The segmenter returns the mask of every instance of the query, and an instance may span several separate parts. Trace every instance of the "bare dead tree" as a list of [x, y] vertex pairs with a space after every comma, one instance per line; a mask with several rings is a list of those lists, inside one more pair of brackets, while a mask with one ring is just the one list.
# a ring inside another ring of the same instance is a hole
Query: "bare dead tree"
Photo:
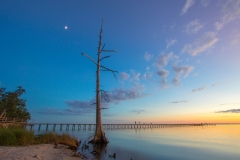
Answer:
[[[96, 103], [91, 104], [91, 105], [96, 104], [96, 125], [94, 138], [90, 141], [88, 142], [95, 144], [100, 143], [98, 144], [108, 143], [108, 141], [105, 134], [102, 126], [101, 113], [101, 109], [104, 109], [102, 108], [101, 107], [101, 101], [102, 97], [105, 101], [109, 102], [110, 101], [106, 93], [106, 91], [102, 90], [100, 90], [100, 71], [105, 71], [112, 72], [115, 78], [117, 78], [115, 73], [118, 73], [118, 71], [113, 70], [106, 67], [100, 64], [101, 61], [105, 59], [110, 57], [110, 55], [101, 57], [101, 53], [104, 52], [118, 52], [114, 50], [105, 50], [105, 45], [106, 44], [102, 45], [102, 30], [103, 20], [101, 26], [100, 30], [98, 47], [97, 62], [93, 60], [90, 56], [82, 52], [82, 55], [88, 58], [95, 64], [97, 68], [96, 73]], [[104, 70], [101, 70], [102, 69]]]

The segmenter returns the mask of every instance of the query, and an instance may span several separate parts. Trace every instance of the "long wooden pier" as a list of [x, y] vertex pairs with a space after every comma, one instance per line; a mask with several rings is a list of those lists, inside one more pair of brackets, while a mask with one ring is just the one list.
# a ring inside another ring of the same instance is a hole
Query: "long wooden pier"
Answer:
[[[217, 124], [209, 123], [206, 123], [202, 124], [104, 124], [102, 125], [104, 129], [139, 129], [156, 128], [175, 127], [179, 127], [194, 126], [214, 126]], [[28, 123], [25, 125], [30, 127], [30, 130], [32, 130], [33, 126], [37, 126], [38, 127], [37, 130], [40, 131], [42, 127], [46, 126], [45, 127], [45, 131], [47, 131], [52, 128], [52, 131], [55, 131], [57, 127], [58, 126], [61, 132], [65, 127], [66, 132], [67, 131], [71, 129], [72, 130], [90, 130], [95, 129], [96, 125], [94, 124], [66, 124], [48, 123]]]

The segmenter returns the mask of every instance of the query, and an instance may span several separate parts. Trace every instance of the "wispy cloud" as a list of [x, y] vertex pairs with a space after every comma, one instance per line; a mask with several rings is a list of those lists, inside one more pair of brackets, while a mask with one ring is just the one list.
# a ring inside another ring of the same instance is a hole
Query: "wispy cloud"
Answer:
[[203, 28], [203, 24], [200, 23], [198, 19], [196, 19], [188, 23], [185, 27], [183, 31], [184, 32], [190, 35], [192, 34], [196, 34], [199, 30]]
[[182, 7], [181, 15], [185, 14], [191, 6], [193, 6], [195, 2], [195, 0], [186, 0], [186, 2], [183, 8]]
[[144, 79], [148, 78], [147, 77], [147, 74], [145, 72], [142, 77]]
[[238, 103], [225, 103], [220, 105], [235, 105], [240, 104], [240, 102], [236, 102]]
[[194, 89], [190, 92], [193, 92], [191, 93], [201, 91], [205, 89], [207, 87], [205, 86], [202, 87]]
[[186, 103], [188, 101], [184, 100], [181, 100], [183, 101], [174, 101], [169, 103]]
[[216, 36], [214, 32], [207, 32], [205, 33], [204, 33], [202, 37], [196, 40], [195, 40], [194, 44], [186, 44], [181, 51], [183, 53], [188, 53], [192, 56], [194, 56], [198, 55], [198, 54], [206, 51], [214, 45], [218, 40], [218, 38], [216, 38]]
[[170, 48], [170, 46], [174, 45], [177, 41], [175, 37], [174, 39], [172, 39], [166, 40], [167, 44], [166, 48], [168, 48], [166, 49]]
[[191, 75], [193, 76], [198, 76], [199, 74], [198, 73], [194, 73], [194, 74]]
[[176, 24], [177, 23], [172, 23], [174, 24], [170, 25], [170, 29], [173, 30], [175, 28]]
[[210, 1], [208, 0], [201, 0], [201, 4], [203, 7], [207, 7], [209, 5]]
[[179, 58], [172, 53], [174, 52], [171, 52], [167, 54], [162, 53], [158, 55], [159, 56], [155, 58], [155, 61], [153, 65], [156, 67], [157, 67], [158, 71], [157, 70], [156, 74], [161, 77], [162, 81], [161, 80], [161, 85], [163, 89], [166, 88], [167, 88], [167, 83], [166, 85], [167, 79], [168, 74], [169, 76], [169, 71], [165, 69], [162, 68], [167, 65], [169, 62], [170, 61]]
[[223, 28], [224, 24], [225, 23], [216, 22], [215, 25], [216, 30], [221, 30]]
[[157, 75], [161, 77], [162, 81], [161, 82], [162, 88], [166, 88], [167, 80], [167, 76], [169, 75], [169, 71], [168, 71], [164, 69], [159, 69], [157, 73]]
[[232, 46], [239, 45], [240, 43], [240, 32], [238, 30], [234, 30], [233, 32], [233, 36], [232, 34], [231, 36], [232, 39], [230, 43]]
[[[109, 103], [102, 99], [102, 104], [101, 104], [103, 108], [109, 107], [110, 104], [118, 104], [122, 102], [123, 101], [137, 99], [142, 98], [147, 96], [147, 94], [141, 92], [145, 89], [144, 86], [145, 85], [140, 85], [139, 83], [135, 83], [133, 87], [127, 89], [121, 88], [116, 88], [108, 92], [106, 92], [106, 94], [109, 100]], [[79, 109], [79, 108], [84, 109], [88, 108], [95, 105], [90, 105], [96, 102], [95, 98], [91, 99], [93, 100], [87, 101], [67, 101], [66, 104], [72, 108]], [[95, 107], [91, 108], [94, 109], [94, 108]]]
[[148, 61], [152, 58], [153, 58], [153, 55], [147, 52], [144, 54], [144, 58], [147, 62]]
[[50, 108], [43, 108], [45, 109], [40, 109], [37, 113], [49, 115], [63, 115], [63, 111], [58, 109]]
[[231, 22], [232, 21], [233, 21], [240, 18], [240, 1], [238, 0], [226, 0], [228, 1], [224, 1], [223, 0], [224, 4], [222, 4], [221, 12], [222, 14], [220, 19], [221, 20], [217, 22], [216, 21], [215, 26], [217, 30], [221, 30], [224, 26], [225, 25]]
[[159, 69], [167, 65], [169, 61], [177, 58], [178, 57], [174, 56], [173, 52], [171, 52], [167, 54], [162, 53], [157, 56], [159, 57], [156, 57], [154, 64], [154, 66], [158, 67]]
[[173, 66], [173, 70], [175, 71], [175, 76], [172, 82], [173, 84], [177, 86], [180, 85], [180, 77], [184, 74], [185, 79], [189, 74], [189, 73], [195, 69], [193, 68], [195, 67], [186, 65], [184, 66], [177, 66], [176, 62]]
[[146, 111], [144, 110], [133, 110], [130, 112], [137, 114], [146, 113]]
[[212, 84], [213, 87], [218, 85], [227, 83], [233, 81], [233, 78], [232, 80], [222, 81], [215, 83]]
[[141, 79], [139, 79], [141, 74], [140, 73], [133, 70], [130, 70], [130, 71], [132, 75], [132, 79], [131, 80], [139, 81]]
[[120, 72], [120, 76], [122, 80], [126, 80], [130, 78], [130, 75], [125, 72]]
[[94, 109], [94, 107], [91, 107], [94, 105], [90, 105], [96, 102], [96, 101], [97, 100], [93, 99], [90, 101], [77, 101], [79, 100], [71, 101], [66, 101], [67, 106], [69, 106], [74, 109]]
[[127, 89], [121, 88], [117, 88], [108, 93], [107, 94], [110, 101], [112, 103], [118, 104], [119, 103], [122, 101], [131, 100], [145, 97], [148, 95], [144, 93], [141, 92], [145, 89], [144, 86], [145, 85], [140, 85], [139, 83], [135, 83], [135, 85], [131, 88]]
[[240, 109], [232, 109], [228, 110], [217, 111], [214, 113], [240, 113]]
[[147, 72], [143, 74], [142, 78], [144, 79], [153, 80], [152, 78], [153, 74], [152, 72], [147, 71]]
[[220, 84], [223, 84], [225, 82], [219, 82], [212, 84], [213, 87]]
[[[41, 114], [56, 115], [84, 115], [93, 113], [97, 112], [95, 110], [95, 105], [96, 99], [94, 98], [89, 101], [82, 101], [78, 100], [70, 101], [66, 101], [67, 108], [63, 109], [45, 108], [38, 111], [36, 112]], [[111, 104], [115, 104], [115, 105], [120, 103], [123, 101], [132, 100], [142, 98], [147, 96], [147, 94], [143, 93], [142, 93], [144, 89], [144, 86], [137, 83], [135, 83], [135, 85], [129, 89], [119, 88], [114, 89], [109, 92], [106, 93], [110, 101], [109, 103], [107, 102], [103, 99], [102, 100], [101, 106], [103, 110], [107, 109]]]
[[109, 117], [113, 117], [114, 115], [115, 114], [105, 113], [103, 114], [102, 115], [102, 116]]
[[[233, 79], [231, 80], [223, 81], [215, 83], [214, 82], [211, 86], [213, 87], [221, 84], [227, 83], [233, 81]], [[201, 91], [207, 88], [207, 85], [204, 86], [199, 88], [197, 88], [192, 90], [191, 93], [194, 92]], [[222, 105], [224, 105], [223, 103]], [[233, 103], [232, 102], [232, 104], [233, 104]]]
[[37, 111], [37, 113], [49, 115], [83, 115], [87, 114], [94, 113], [94, 110], [90, 107], [86, 109], [80, 109], [74, 108], [68, 107], [70, 108], [63, 109], [47, 108], [39, 109], [41, 110]]
[[144, 73], [142, 77], [143, 79], [147, 79], [152, 80], [152, 75], [153, 75], [151, 71], [150, 70], [149, 72], [150, 68], [148, 65], [146, 68], [146, 72]]

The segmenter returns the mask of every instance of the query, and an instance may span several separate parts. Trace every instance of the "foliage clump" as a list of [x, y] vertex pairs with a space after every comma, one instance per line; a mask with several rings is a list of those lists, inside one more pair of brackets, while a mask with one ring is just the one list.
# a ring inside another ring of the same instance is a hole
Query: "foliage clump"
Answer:
[[30, 120], [31, 116], [26, 107], [26, 100], [24, 99], [19, 98], [25, 93], [25, 89], [24, 89], [20, 86], [14, 91], [7, 92], [6, 89], [7, 88], [0, 88], [0, 114], [6, 112], [6, 117], [22, 119], [25, 121]]

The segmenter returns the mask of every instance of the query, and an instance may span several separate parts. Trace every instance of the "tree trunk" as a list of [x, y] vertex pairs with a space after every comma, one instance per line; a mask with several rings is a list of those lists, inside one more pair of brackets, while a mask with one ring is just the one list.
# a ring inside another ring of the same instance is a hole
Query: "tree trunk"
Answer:
[[1, 115], [0, 116], [0, 117], [4, 117], [5, 114], [6, 116], [6, 109], [4, 109]]
[[108, 141], [105, 135], [105, 133], [102, 126], [101, 113], [101, 103], [100, 86], [100, 63], [102, 40], [102, 26], [101, 28], [99, 38], [98, 55], [97, 67], [96, 74], [96, 122], [95, 135], [93, 139], [89, 142], [96, 144], [97, 143], [102, 143], [100, 144], [107, 143], [108, 143]]

